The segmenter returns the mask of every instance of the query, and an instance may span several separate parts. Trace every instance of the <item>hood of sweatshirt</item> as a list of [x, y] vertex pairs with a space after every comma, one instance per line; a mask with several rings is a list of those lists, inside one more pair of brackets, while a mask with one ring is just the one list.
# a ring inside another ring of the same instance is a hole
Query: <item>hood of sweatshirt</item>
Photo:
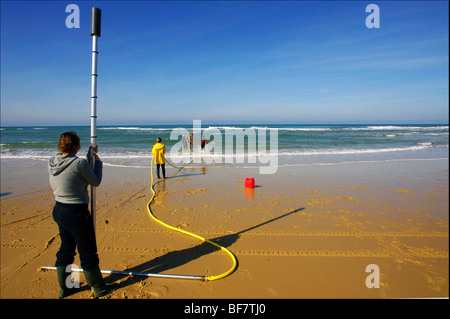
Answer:
[[63, 156], [62, 154], [57, 154], [49, 160], [49, 171], [51, 175], [56, 176], [60, 174], [62, 172], [74, 162], [78, 157], [74, 155], [67, 155]]

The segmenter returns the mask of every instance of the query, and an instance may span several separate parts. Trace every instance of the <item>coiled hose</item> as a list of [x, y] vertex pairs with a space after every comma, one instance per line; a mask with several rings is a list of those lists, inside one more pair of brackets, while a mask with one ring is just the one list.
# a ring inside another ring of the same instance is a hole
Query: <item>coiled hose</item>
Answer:
[[[153, 194], [150, 200], [147, 205], [148, 215], [149, 213], [150, 218], [163, 226], [167, 228], [190, 236], [200, 240], [203, 242], [206, 242], [218, 248], [226, 253], [231, 259], [233, 264], [231, 268], [227, 271], [218, 275], [210, 276], [201, 276], [202, 279], [206, 281], [211, 281], [221, 279], [226, 277], [235, 271], [237, 266], [237, 262], [236, 258], [231, 251], [224, 247], [210, 240], [204, 238], [198, 235], [176, 227], [167, 224], [155, 217], [150, 207], [156, 195], [154, 188], [153, 177], [153, 169], [154, 157], [152, 157], [151, 164], [151, 190]], [[190, 163], [180, 168], [173, 165], [166, 160], [171, 166], [179, 170], [190, 164]]]

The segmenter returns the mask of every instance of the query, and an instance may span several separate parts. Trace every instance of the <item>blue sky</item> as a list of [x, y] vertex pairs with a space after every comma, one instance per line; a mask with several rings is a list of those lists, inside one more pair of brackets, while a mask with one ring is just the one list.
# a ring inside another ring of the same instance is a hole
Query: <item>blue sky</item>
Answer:
[[[448, 1], [306, 1], [137, 1], [1, 1], [1, 125], [90, 125], [91, 52], [90, 11], [94, 5], [102, 10], [102, 34], [99, 40], [98, 73], [98, 125], [169, 124], [189, 124], [196, 118], [205, 123], [329, 124], [448, 123], [449, 109]], [[67, 29], [66, 24], [66, 6], [72, 3], [80, 7], [80, 28]], [[380, 10], [380, 28], [366, 28], [366, 5], [376, 3]]]

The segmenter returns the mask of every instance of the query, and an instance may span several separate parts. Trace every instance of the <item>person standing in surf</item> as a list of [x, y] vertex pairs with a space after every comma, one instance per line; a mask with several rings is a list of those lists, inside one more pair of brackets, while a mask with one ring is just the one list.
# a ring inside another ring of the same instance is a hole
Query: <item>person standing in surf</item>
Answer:
[[152, 153], [154, 157], [156, 166], [157, 177], [160, 178], [160, 167], [162, 171], [163, 178], [166, 178], [165, 173], [165, 153], [166, 149], [164, 144], [162, 144], [162, 140], [159, 136], [157, 139], [157, 143], [155, 144], [154, 145], [152, 149]]

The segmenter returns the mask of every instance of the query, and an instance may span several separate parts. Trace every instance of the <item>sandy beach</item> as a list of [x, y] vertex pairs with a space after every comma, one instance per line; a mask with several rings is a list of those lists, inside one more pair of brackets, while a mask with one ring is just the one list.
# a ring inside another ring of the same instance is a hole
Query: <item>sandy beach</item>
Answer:
[[[155, 186], [156, 196], [151, 207], [156, 217], [169, 224], [197, 234], [225, 246], [236, 256], [238, 263], [236, 271], [226, 278], [211, 282], [171, 279], [104, 275], [107, 281], [119, 283], [119, 287], [107, 299], [168, 298], [424, 298], [449, 297], [448, 178], [448, 159], [406, 160], [280, 167], [274, 175], [260, 175], [257, 168], [224, 167], [185, 169], [177, 173], [175, 169], [167, 167], [167, 180], [158, 180]], [[231, 267], [231, 260], [226, 254], [185, 235], [167, 229], [150, 220], [146, 207], [151, 197], [149, 168], [106, 167], [102, 184], [97, 190], [97, 243], [101, 269], [204, 276], [221, 274]], [[60, 241], [57, 227], [51, 216], [54, 199], [49, 184], [45, 161], [28, 166], [1, 165], [1, 298], [57, 298], [59, 289], [54, 271], [42, 271], [40, 266], [53, 266]], [[380, 288], [368, 288], [366, 267], [372, 264], [379, 266]], [[91, 294], [81, 273], [81, 289], [70, 299], [87, 299]], [[244, 184], [245, 177], [255, 177], [255, 189], [245, 189]]]

